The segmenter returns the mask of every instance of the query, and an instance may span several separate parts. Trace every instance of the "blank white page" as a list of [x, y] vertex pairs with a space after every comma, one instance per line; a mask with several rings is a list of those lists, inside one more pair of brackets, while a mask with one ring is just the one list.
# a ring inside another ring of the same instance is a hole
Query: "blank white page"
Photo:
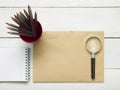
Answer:
[[16, 48], [18, 47], [14, 48], [10, 47], [8, 48], [4, 47], [6, 48], [1, 47], [3, 48], [0, 48], [0, 81], [27, 81], [28, 79], [28, 75], [27, 77], [28, 73], [28, 68], [26, 67], [28, 67], [27, 63], [28, 65], [27, 59], [25, 54], [27, 53], [25, 49], [26, 48], [19, 48], [21, 47]]

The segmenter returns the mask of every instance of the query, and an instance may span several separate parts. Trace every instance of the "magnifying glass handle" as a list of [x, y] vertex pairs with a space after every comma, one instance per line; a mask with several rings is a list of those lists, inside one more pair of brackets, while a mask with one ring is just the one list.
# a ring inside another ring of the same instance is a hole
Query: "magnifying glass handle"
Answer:
[[94, 79], [95, 79], [95, 58], [91, 58], [91, 78]]

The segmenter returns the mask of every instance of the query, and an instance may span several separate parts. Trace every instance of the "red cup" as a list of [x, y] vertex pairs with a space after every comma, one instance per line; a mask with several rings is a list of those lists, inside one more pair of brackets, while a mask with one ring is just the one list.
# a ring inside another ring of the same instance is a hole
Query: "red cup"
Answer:
[[41, 38], [42, 34], [42, 28], [41, 24], [37, 21], [37, 34], [38, 34], [35, 38], [31, 37], [27, 37], [27, 36], [20, 35], [20, 38], [24, 41], [28, 43], [35, 43], [36, 42]]

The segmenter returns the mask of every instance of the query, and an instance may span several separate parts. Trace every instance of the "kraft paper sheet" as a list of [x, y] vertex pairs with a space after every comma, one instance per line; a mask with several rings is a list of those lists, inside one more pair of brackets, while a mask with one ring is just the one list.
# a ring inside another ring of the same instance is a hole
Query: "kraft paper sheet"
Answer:
[[[33, 72], [33, 81], [36, 82], [104, 82], [104, 32], [100, 31], [101, 32], [89, 32], [71, 31], [46, 31], [48, 32], [43, 32], [41, 39], [36, 43], [34, 45], [34, 49]], [[102, 44], [102, 48], [100, 52], [99, 53], [95, 55], [96, 59], [95, 76], [96, 74], [95, 80], [92, 80], [91, 77], [91, 54], [86, 50], [85, 45], [86, 40], [92, 36], [96, 36], [100, 39]]]

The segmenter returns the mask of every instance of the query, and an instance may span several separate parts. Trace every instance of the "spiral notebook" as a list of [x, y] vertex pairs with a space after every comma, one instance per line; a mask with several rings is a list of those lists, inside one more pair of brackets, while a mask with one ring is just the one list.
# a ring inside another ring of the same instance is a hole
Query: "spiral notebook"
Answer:
[[15, 48], [11, 47], [13, 48], [9, 47], [8, 48], [6, 47], [2, 48], [4, 47], [0, 48], [0, 81], [28, 81], [29, 79], [29, 67], [30, 63], [29, 65], [30, 57], [30, 48], [26, 48], [14, 47]]

